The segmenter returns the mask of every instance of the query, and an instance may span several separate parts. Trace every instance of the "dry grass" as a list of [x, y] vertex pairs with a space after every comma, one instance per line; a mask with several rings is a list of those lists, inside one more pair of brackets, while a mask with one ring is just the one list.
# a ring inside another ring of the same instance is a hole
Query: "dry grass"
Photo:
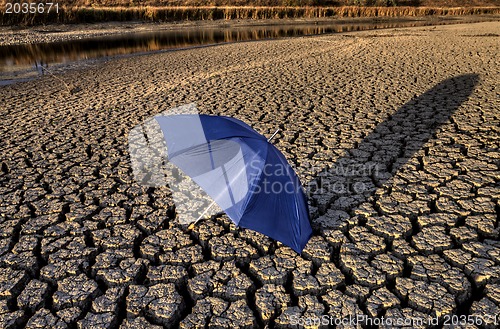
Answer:
[[158, 7], [147, 6], [143, 7], [62, 7], [57, 14], [54, 10], [49, 14], [10, 14], [0, 13], [0, 25], [35, 25], [49, 23], [76, 23], [114, 21], [129, 21], [133, 20], [152, 21], [165, 21], [239, 19], [268, 19], [301, 18], [348, 17], [397, 17], [410, 16], [455, 15], [500, 14], [500, 7], [417, 7], [405, 6], [393, 7], [357, 6], [325, 7], [309, 6], [305, 7], [279, 6], [270, 7], [266, 6], [229, 6], [225, 7], [211, 6], [196, 6]]
[[[157, 7], [211, 7], [215, 6], [224, 7], [235, 7], [239, 6], [258, 7], [305, 7], [310, 6], [331, 7], [354, 6], [373, 6], [378, 7], [393, 6], [444, 7], [489, 7], [500, 6], [499, 0], [58, 0], [57, 2], [62, 6], [69, 7], [146, 7], [150, 6]], [[22, 2], [28, 0], [0, 0], [2, 6], [7, 2]]]

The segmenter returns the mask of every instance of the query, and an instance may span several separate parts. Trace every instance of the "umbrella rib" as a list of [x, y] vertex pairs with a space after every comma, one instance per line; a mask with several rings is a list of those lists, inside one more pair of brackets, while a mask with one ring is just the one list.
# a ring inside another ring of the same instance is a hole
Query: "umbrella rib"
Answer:
[[[203, 212], [194, 222], [189, 225], [188, 230], [192, 230], [195, 226], [196, 223], [203, 218], [203, 217], [210, 209], [212, 207], [216, 204], [215, 199]], [[268, 143], [272, 142], [271, 141], [280, 130], [280, 128], [278, 128], [267, 140]]]
[[[222, 165], [223, 175], [226, 183], [227, 189], [233, 206], [236, 202], [235, 201], [232, 189], [231, 188], [231, 183], [227, 175], [227, 171], [225, 169], [225, 165]], [[242, 170], [241, 169], [240, 174], [244, 171]]]
[[[229, 181], [225, 170], [223, 170], [223, 176], [226, 182], [226, 186], [228, 186], [228, 192], [230, 195], [231, 200], [233, 205], [237, 202], [234, 201], [234, 196], [230, 187], [230, 183]], [[189, 227], [190, 229], [195, 226], [193, 225], [204, 217], [203, 216], [211, 209], [212, 205], [213, 207], [216, 203], [215, 199], [204, 211]], [[243, 156], [240, 160], [237, 161], [239, 161], [243, 160]], [[240, 171], [240, 173], [238, 174], [240, 174], [244, 171]], [[222, 167], [225, 168], [224, 164]], [[229, 168], [230, 169], [233, 167]]]
[[[200, 143], [177, 151], [172, 153], [168, 152], [168, 145], [167, 148], [167, 157], [170, 162], [173, 158], [174, 158], [186, 152], [188, 152], [201, 146], [206, 145], [209, 143], [209, 140], [206, 140], [206, 142]], [[256, 139], [258, 138], [246, 136], [238, 136], [234, 135], [236, 136], [231, 136], [231, 138], [241, 138]], [[228, 138], [222, 138], [219, 140], [224, 140]]]
[[211, 145], [210, 140], [207, 140], [208, 148], [210, 156], [211, 166], [212, 166], [212, 170], [215, 169], [215, 165], [212, 153], [212, 149]]

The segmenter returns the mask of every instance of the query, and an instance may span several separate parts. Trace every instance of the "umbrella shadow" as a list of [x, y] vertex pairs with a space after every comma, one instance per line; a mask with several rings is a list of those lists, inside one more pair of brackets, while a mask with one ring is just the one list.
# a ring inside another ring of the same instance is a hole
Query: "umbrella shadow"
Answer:
[[446, 79], [424, 93], [412, 99], [403, 105], [370, 133], [354, 148], [349, 150], [331, 166], [322, 169], [307, 187], [312, 207], [313, 217], [312, 223], [314, 231], [322, 231], [326, 229], [338, 227], [340, 222], [353, 216], [355, 212], [364, 202], [372, 200], [378, 188], [382, 187], [390, 179], [435, 135], [437, 129], [448, 121], [455, 111], [469, 98], [478, 82], [480, 77], [476, 74], [467, 74]]

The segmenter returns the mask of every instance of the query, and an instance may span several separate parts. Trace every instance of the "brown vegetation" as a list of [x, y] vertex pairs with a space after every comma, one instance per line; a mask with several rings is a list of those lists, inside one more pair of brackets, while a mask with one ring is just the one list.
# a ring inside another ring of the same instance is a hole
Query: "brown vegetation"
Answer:
[[[391, 6], [320, 6], [316, 5], [302, 6], [295, 6], [293, 1], [302, 3], [313, 2], [333, 4], [344, 3], [381, 3], [381, 0], [346, 0], [342, 1], [324, 0], [259, 0], [251, 2], [265, 4], [290, 2], [290, 5], [270, 6], [271, 5], [253, 6], [236, 5], [230, 6], [199, 6], [199, 0], [147, 0], [143, 1], [135, 0], [116, 0], [112, 1], [80, 0], [72, 1], [64, 0], [59, 2], [59, 12], [56, 13], [54, 9], [49, 13], [21, 14], [7, 14], [0, 11], [0, 25], [36, 25], [48, 23], [78, 23], [112, 21], [130, 21], [134, 20], [151, 21], [166, 21], [236, 19], [322, 18], [329, 17], [388, 17], [450, 15], [500, 14], [500, 6], [478, 7], [441, 7]], [[434, 2], [430, 0], [384, 0], [383, 3], [408, 4]], [[213, 0], [208, 2], [220, 3], [247, 4], [250, 0]], [[469, 0], [468, 3], [474, 3], [489, 4], [489, 0]], [[149, 3], [154, 4], [168, 4], [171, 6], [142, 6]], [[189, 3], [189, 6], [173, 6], [177, 3]], [[123, 6], [108, 6], [118, 3], [123, 3]], [[454, 3], [454, 0], [449, 0], [444, 3]], [[82, 3], [80, 7], [73, 5]]]
[[126, 7], [90, 8], [81, 7], [61, 8], [57, 14], [54, 10], [48, 14], [0, 14], [0, 23], [4, 25], [18, 24], [31, 25], [46, 23], [75, 23], [105, 21], [128, 21], [132, 20], [161, 21], [234, 19], [267, 19], [300, 18], [349, 17], [389, 17], [412, 16], [445, 15], [499, 14], [500, 14], [500, 7], [483, 8], [479, 7], [464, 8], [466, 7], [452, 8], [413, 7], [359, 7], [350, 6], [346, 7], [136, 7], [132, 8]]
[[[438, 7], [489, 7], [500, 6], [499, 0], [391, 0], [205, 0], [117, 0], [53, 0], [61, 6], [68, 7], [141, 7], [153, 6], [154, 7], [210, 7], [214, 6], [231, 7], [239, 6], [260, 7], [303, 7], [312, 6], [331, 7], [354, 6], [376, 6], [380, 7], [389, 6]], [[26, 0], [0, 0], [0, 4], [7, 2], [23, 2]]]

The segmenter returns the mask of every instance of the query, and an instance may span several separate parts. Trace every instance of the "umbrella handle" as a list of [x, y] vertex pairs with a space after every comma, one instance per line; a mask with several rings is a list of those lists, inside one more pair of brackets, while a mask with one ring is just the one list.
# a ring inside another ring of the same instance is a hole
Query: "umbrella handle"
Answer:
[[[197, 222], [201, 220], [206, 213], [215, 203], [215, 201], [213, 201], [205, 210], [197, 219], [188, 226], [187, 230], [189, 231], [193, 230]], [[223, 214], [223, 212], [220, 212], [216, 214], [214, 215], [217, 216]]]
[[194, 228], [196, 223], [202, 219], [203, 217], [207, 212], [216, 202], [214, 200], [204, 211], [197, 219], [188, 226], [188, 231], [190, 231]]

